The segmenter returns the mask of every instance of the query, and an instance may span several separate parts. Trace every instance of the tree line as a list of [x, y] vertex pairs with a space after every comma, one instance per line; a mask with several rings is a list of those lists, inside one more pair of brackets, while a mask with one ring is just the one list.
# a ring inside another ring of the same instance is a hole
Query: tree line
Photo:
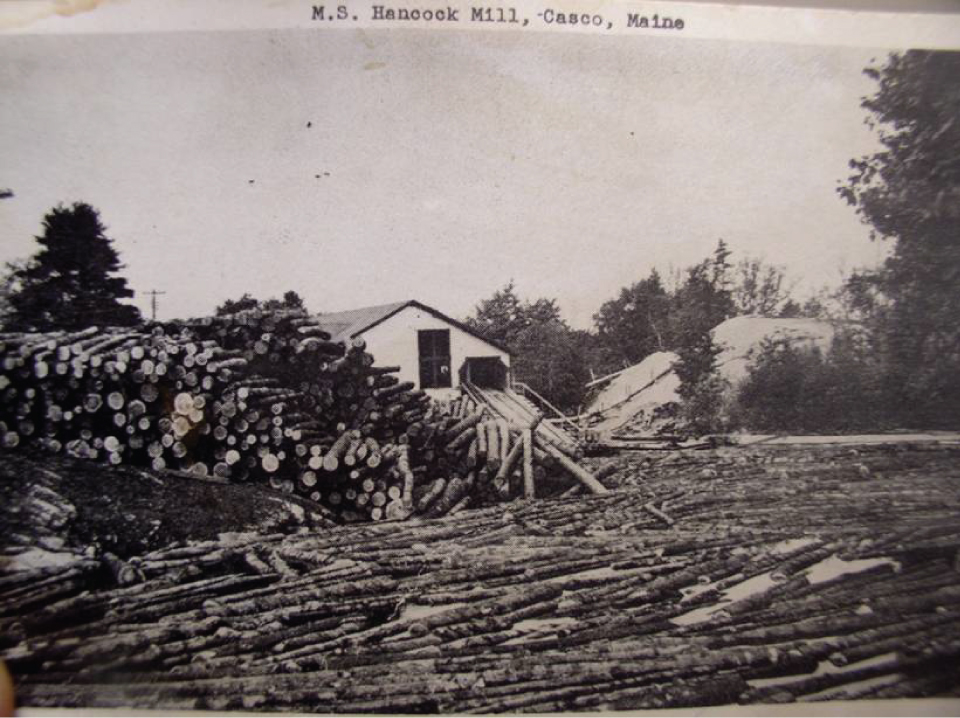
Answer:
[[[881, 267], [851, 272], [838, 291], [797, 301], [783, 268], [749, 257], [737, 259], [722, 239], [710, 255], [695, 265], [663, 275], [656, 270], [625, 287], [598, 308], [591, 331], [574, 330], [563, 318], [555, 298], [521, 299], [512, 281], [479, 304], [466, 323], [512, 350], [514, 375], [570, 414], [582, 409], [589, 380], [628, 367], [656, 351], [674, 351], [680, 384], [677, 417], [693, 434], [739, 429], [766, 431], [848, 431], [904, 427], [955, 428], [960, 421], [960, 158], [960, 53], [912, 51], [890, 55], [883, 65], [864, 70], [878, 84], [874, 94], [860, 101], [882, 147], [877, 153], [850, 161], [851, 173], [836, 190], [870, 228], [873, 240], [891, 247]], [[75, 330], [94, 325], [132, 326], [144, 321], [138, 309], [125, 301], [134, 295], [120, 271], [123, 267], [96, 209], [78, 202], [70, 207], [58, 206], [45, 216], [37, 253], [27, 261], [11, 264], [0, 288], [0, 320], [7, 331]], [[826, 350], [770, 340], [763, 344], [742, 385], [733, 393], [717, 371], [718, 348], [711, 339], [711, 329], [730, 317], [752, 314], [779, 317], [812, 317], [836, 322], [834, 343]], [[247, 294], [216, 307], [218, 316], [250, 308], [303, 307], [303, 300], [291, 290], [278, 299], [259, 300]]]
[[727, 243], [720, 239], [711, 255], [695, 265], [672, 273], [666, 282], [656, 268], [642, 279], [620, 290], [619, 295], [603, 303], [594, 318], [592, 331], [573, 330], [562, 317], [556, 299], [541, 298], [530, 302], [520, 298], [512, 281], [478, 305], [466, 324], [512, 349], [514, 375], [563, 409], [573, 412], [583, 405], [589, 380], [629, 367], [655, 352], [670, 351], [680, 355], [679, 371], [688, 374], [691, 382], [709, 369], [716, 348], [709, 344], [710, 330], [728, 318], [747, 314], [781, 317], [820, 316], [823, 303], [814, 297], [801, 304], [790, 297], [790, 287], [784, 269], [753, 257], [734, 263]]
[[[570, 412], [583, 405], [585, 379], [620, 369], [660, 350], [678, 354], [675, 369], [681, 380], [676, 414], [691, 432], [700, 434], [735, 429], [808, 432], [919, 428], [956, 428], [960, 422], [960, 161], [960, 52], [909, 51], [891, 54], [882, 66], [870, 66], [864, 72], [878, 85], [874, 94], [860, 101], [882, 146], [878, 152], [850, 161], [851, 175], [840, 182], [837, 192], [871, 229], [871, 238], [891, 248], [881, 267], [852, 271], [838, 290], [797, 303], [782, 269], [750, 257], [731, 264], [731, 249], [721, 240], [711, 256], [665, 280], [657, 271], [624, 288], [596, 312], [593, 332], [574, 331], [561, 319], [555, 300], [520, 301], [512, 283], [478, 305], [469, 322], [514, 349], [514, 374]], [[820, 318], [835, 323], [835, 336], [827, 350], [772, 339], [763, 343], [742, 384], [732, 393], [717, 371], [718, 353], [709, 331], [730, 316], [749, 315]]]

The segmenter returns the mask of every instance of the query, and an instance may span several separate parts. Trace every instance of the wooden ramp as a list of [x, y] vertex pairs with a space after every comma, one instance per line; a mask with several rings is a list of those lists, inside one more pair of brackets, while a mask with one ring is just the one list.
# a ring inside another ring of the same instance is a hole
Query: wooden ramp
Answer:
[[[536, 415], [542, 413], [529, 399], [510, 389], [500, 390], [480, 388], [473, 384], [466, 382], [461, 387], [478, 405], [484, 405], [493, 416], [504, 419], [513, 424], [523, 427], [529, 426]], [[542, 421], [537, 427], [537, 434], [545, 438], [548, 442], [558, 446], [571, 454], [576, 453], [579, 447], [579, 441], [567, 431], [548, 421]]]

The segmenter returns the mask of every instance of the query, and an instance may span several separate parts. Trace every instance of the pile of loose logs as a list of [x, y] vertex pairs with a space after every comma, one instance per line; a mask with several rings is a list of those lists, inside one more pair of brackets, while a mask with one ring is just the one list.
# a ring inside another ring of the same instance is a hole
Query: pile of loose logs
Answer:
[[555, 439], [554, 435], [544, 430], [542, 413], [531, 414], [528, 425], [520, 425], [516, 419], [509, 419], [491, 405], [476, 401], [467, 393], [444, 407], [448, 417], [444, 420], [445, 450], [463, 478], [464, 506], [474, 501], [472, 487], [479, 486], [493, 500], [523, 496], [529, 500], [538, 496], [537, 486], [542, 484], [548, 475], [558, 469], [577, 480], [576, 488], [585, 488], [596, 494], [606, 493], [606, 489], [596, 478], [577, 463], [575, 454], [568, 445]]
[[178, 472], [224, 481], [262, 480], [281, 491], [298, 493], [328, 507], [344, 521], [403, 519], [415, 514], [440, 516], [467, 506], [518, 495], [535, 496], [536, 472], [560, 464], [589, 486], [590, 477], [563, 452], [533, 436], [537, 425], [518, 427], [490, 419], [481, 409], [468, 414], [459, 407], [434, 405], [426, 394], [394, 376], [397, 367], [377, 367], [360, 339], [347, 346], [333, 341], [316, 320], [301, 311], [253, 312], [133, 329], [86, 329], [75, 332], [0, 334], [0, 439], [6, 448], [28, 445], [80, 457]]

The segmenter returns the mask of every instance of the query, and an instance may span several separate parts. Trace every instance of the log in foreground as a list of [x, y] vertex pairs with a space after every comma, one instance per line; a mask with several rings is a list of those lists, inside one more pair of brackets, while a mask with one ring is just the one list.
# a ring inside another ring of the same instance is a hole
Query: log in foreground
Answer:
[[[485, 508], [444, 520], [346, 526], [295, 535], [233, 534], [116, 558], [144, 572], [145, 580], [133, 586], [111, 585], [77, 544], [74, 563], [44, 569], [0, 570], [0, 653], [16, 676], [23, 705], [266, 711], [464, 713], [629, 710], [862, 697], [956, 697], [960, 656], [960, 575], [952, 566], [960, 546], [959, 449], [819, 449], [724, 450], [617, 459], [617, 492]], [[49, 473], [41, 463], [17, 456], [22, 475]], [[643, 506], [649, 503], [676, 520], [671, 528]], [[869, 464], [875, 479], [858, 479], [860, 463]], [[106, 467], [104, 473], [126, 474], [129, 469]]]

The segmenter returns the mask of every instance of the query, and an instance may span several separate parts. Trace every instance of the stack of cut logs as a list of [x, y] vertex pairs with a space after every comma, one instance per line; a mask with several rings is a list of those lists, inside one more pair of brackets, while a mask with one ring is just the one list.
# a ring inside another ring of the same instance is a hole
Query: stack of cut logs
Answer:
[[482, 407], [470, 409], [467, 397], [447, 406], [432, 404], [426, 394], [394, 376], [397, 367], [375, 367], [361, 339], [348, 346], [333, 341], [315, 320], [301, 311], [250, 312], [134, 330], [91, 328], [76, 332], [0, 334], [0, 434], [4, 448], [31, 445], [80, 457], [143, 466], [224, 481], [267, 480], [275, 490], [298, 493], [330, 508], [343, 521], [403, 519], [415, 514], [437, 516], [490, 500], [535, 495], [537, 473], [559, 464], [595, 491], [599, 485], [566, 454], [534, 435], [536, 424], [522, 428], [488, 418]]

